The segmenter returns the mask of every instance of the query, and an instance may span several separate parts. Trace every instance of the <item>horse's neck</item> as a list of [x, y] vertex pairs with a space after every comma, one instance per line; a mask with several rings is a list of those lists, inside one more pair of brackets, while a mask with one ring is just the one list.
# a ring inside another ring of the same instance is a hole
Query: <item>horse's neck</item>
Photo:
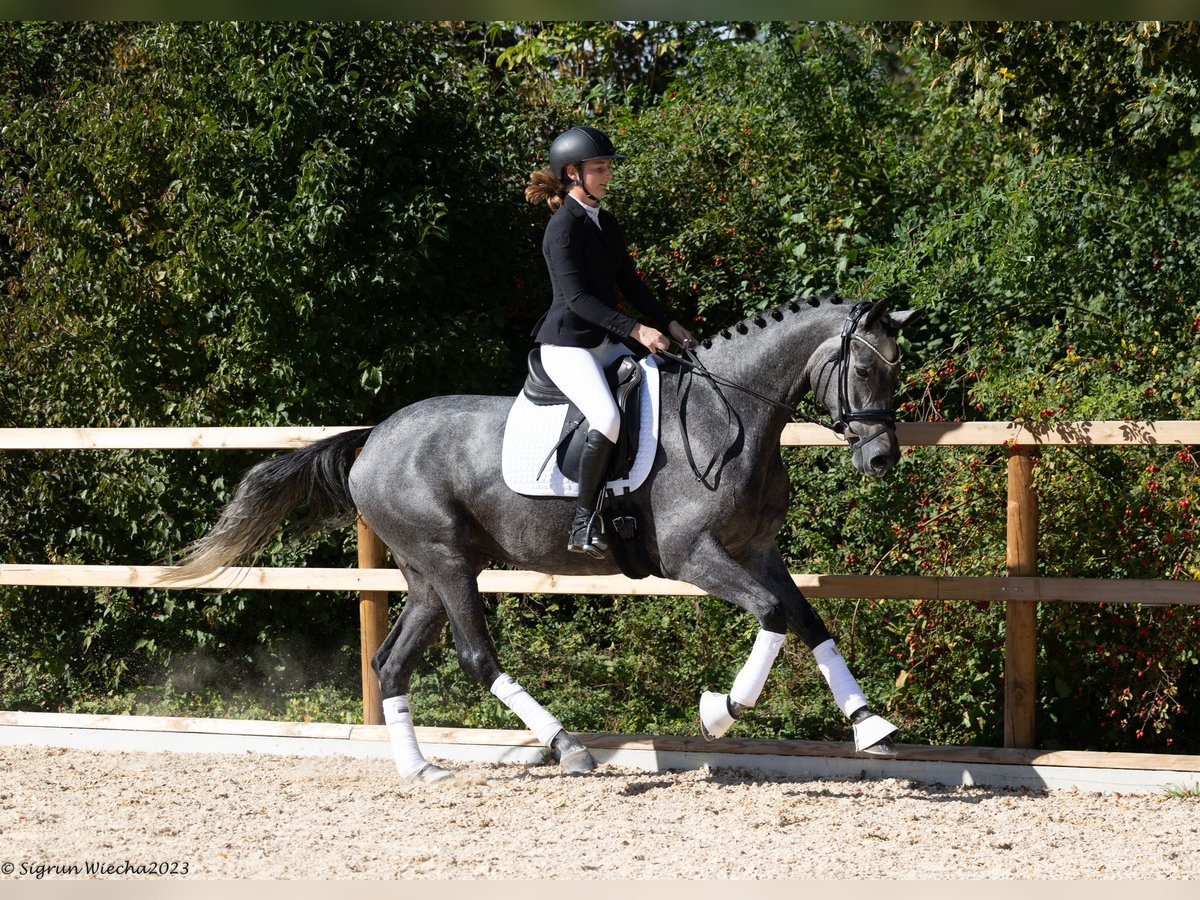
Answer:
[[[777, 319], [769, 312], [756, 321], [753, 317], [714, 336], [710, 347], [699, 350], [699, 358], [713, 373], [758, 392], [790, 407], [796, 406], [810, 390], [808, 374], [814, 356], [825, 342], [838, 336], [847, 312], [847, 306], [826, 300], [814, 307], [803, 301], [795, 311], [783, 306]], [[744, 418], [781, 431], [790, 418], [789, 413], [740, 391], [725, 391]]]

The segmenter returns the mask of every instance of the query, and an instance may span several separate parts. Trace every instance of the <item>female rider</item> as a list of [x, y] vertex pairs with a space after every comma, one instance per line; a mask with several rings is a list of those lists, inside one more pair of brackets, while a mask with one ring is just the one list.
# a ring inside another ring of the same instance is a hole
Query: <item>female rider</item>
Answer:
[[[555, 212], [545, 230], [542, 246], [552, 285], [552, 304], [534, 330], [545, 372], [588, 420], [589, 428], [580, 464], [578, 506], [569, 531], [567, 550], [602, 558], [607, 547], [598, 508], [610, 455], [620, 432], [618, 409], [604, 375], [605, 367], [632, 351], [621, 341], [628, 336], [653, 353], [669, 348], [669, 336], [688, 348], [697, 340], [648, 289], [636, 271], [617, 220], [599, 205], [613, 176], [611, 161], [623, 159], [605, 133], [591, 126], [575, 126], [560, 134], [549, 147], [549, 169], [533, 172], [524, 193], [530, 204], [545, 202]], [[644, 326], [618, 309], [618, 291], [654, 324]]]

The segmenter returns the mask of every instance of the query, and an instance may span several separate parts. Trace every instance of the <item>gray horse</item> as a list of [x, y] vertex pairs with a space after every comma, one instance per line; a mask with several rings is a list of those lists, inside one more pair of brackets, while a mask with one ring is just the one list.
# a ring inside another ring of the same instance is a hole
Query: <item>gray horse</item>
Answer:
[[[648, 481], [629, 497], [627, 510], [636, 520], [640, 555], [649, 572], [688, 582], [753, 614], [761, 627], [750, 654], [728, 694], [705, 691], [700, 698], [700, 728], [707, 739], [719, 737], [758, 696], [789, 628], [806, 644], [853, 729], [858, 752], [892, 757], [895, 727], [871, 711], [823, 622], [794, 584], [775, 542], [789, 505], [789, 483], [780, 453], [780, 434], [810, 390], [851, 446], [854, 466], [868, 476], [883, 476], [900, 458], [891, 409], [900, 364], [896, 336], [920, 311], [887, 311], [886, 302], [850, 304], [830, 297], [794, 301], [752, 317], [704, 341], [690, 358], [662, 361], [660, 446]], [[260, 463], [248, 471], [212, 529], [194, 545], [169, 581], [194, 584], [260, 550], [286, 516], [298, 509], [307, 510], [306, 524], [324, 525], [359, 513], [388, 546], [410, 589], [404, 608], [374, 659], [398, 770], [405, 778], [429, 784], [451, 774], [425, 760], [416, 739], [406, 692], [419, 659], [449, 621], [461, 666], [521, 718], [568, 772], [588, 771], [596, 765], [588, 750], [502, 669], [488, 631], [476, 577], [493, 561], [551, 574], [596, 575], [616, 573], [616, 561], [567, 552], [565, 536], [576, 503], [573, 499], [521, 496], [501, 479], [501, 445], [512, 397], [444, 396], [413, 403], [372, 428], [350, 431]]]

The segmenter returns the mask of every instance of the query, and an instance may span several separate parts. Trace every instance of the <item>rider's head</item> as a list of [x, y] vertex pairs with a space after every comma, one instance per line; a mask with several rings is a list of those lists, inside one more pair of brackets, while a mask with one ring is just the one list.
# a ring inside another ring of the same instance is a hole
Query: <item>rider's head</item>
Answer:
[[549, 149], [549, 172], [534, 172], [525, 192], [527, 200], [532, 203], [548, 202], [552, 209], [558, 209], [567, 192], [581, 193], [593, 202], [598, 203], [611, 176], [609, 161], [624, 159], [623, 155], [616, 152], [612, 142], [604, 132], [591, 126], [574, 126], [556, 137]]

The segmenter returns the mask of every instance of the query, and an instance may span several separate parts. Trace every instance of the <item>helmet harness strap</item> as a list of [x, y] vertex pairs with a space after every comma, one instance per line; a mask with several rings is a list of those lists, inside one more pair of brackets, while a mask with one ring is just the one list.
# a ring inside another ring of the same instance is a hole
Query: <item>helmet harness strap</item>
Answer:
[[581, 187], [588, 198], [592, 200], [597, 206], [601, 201], [591, 193], [586, 184], [585, 178], [584, 161], [580, 161], [573, 164], [579, 176], [571, 179], [572, 185]]

